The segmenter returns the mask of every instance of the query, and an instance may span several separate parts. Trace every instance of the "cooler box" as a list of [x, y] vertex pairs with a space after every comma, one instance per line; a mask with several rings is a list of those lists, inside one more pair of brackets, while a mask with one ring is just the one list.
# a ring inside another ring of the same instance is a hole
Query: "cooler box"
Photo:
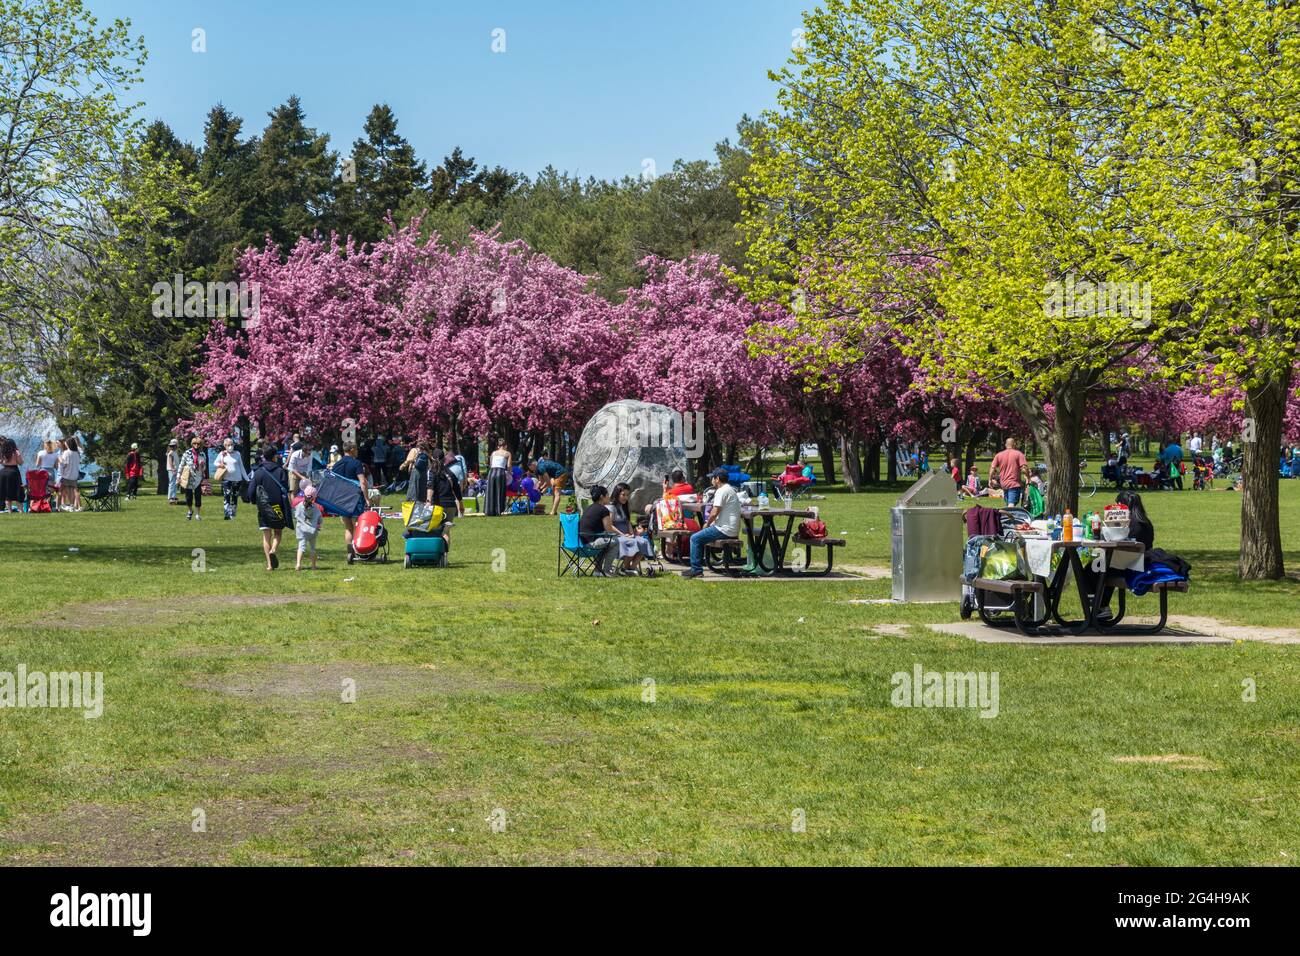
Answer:
[[405, 538], [405, 550], [404, 567], [409, 568], [416, 565], [427, 565], [445, 567], [447, 562], [446, 540], [439, 536], [421, 536]]

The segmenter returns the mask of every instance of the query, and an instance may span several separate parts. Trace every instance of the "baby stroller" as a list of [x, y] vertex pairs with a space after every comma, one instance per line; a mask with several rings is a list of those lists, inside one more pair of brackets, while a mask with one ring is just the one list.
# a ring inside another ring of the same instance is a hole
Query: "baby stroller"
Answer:
[[448, 548], [444, 530], [447, 525], [444, 511], [440, 506], [409, 502], [410, 508], [404, 507], [405, 515], [404, 546], [404, 569], [419, 565], [430, 565], [436, 567], [447, 567]]
[[50, 494], [48, 489], [49, 473], [42, 469], [34, 468], [27, 471], [27, 486], [28, 508], [29, 513], [51, 513]]
[[388, 534], [381, 514], [377, 507], [363, 512], [357, 519], [354, 530], [352, 543], [347, 559], [349, 565], [355, 561], [387, 563], [389, 547]]
[[1014, 562], [1019, 543], [1016, 526], [1030, 521], [1029, 511], [1018, 508], [998, 509], [1000, 532], [996, 534], [973, 534], [968, 537], [963, 553], [963, 574], [962, 593], [959, 611], [961, 619], [967, 620], [978, 610], [982, 619], [990, 625], [998, 626], [1010, 621], [1002, 615], [1013, 615], [1016, 597], [1009, 594], [1005, 595], [985, 589], [979, 594], [972, 583], [985, 569], [985, 561], [993, 554], [990, 566], [997, 567], [998, 563]]

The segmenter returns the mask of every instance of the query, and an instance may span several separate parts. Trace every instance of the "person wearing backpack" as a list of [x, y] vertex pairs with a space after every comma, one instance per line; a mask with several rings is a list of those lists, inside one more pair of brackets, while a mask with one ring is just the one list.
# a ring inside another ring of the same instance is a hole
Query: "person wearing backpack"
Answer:
[[277, 552], [283, 531], [292, 518], [288, 486], [288, 476], [280, 461], [280, 450], [272, 444], [263, 448], [261, 465], [257, 468], [247, 486], [245, 500], [257, 508], [259, 530], [262, 534], [264, 555], [266, 559], [266, 570], [273, 571], [279, 567]]

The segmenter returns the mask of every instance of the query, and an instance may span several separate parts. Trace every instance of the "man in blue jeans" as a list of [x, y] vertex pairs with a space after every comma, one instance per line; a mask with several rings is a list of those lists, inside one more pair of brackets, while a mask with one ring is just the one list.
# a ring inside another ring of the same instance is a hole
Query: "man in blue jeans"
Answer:
[[706, 544], [719, 539], [738, 536], [741, 514], [741, 507], [737, 493], [729, 484], [729, 474], [725, 468], [719, 468], [710, 473], [709, 477], [715, 491], [709, 516], [703, 528], [690, 536], [690, 552], [691, 568], [683, 573], [683, 578], [694, 578], [704, 575], [704, 552]]

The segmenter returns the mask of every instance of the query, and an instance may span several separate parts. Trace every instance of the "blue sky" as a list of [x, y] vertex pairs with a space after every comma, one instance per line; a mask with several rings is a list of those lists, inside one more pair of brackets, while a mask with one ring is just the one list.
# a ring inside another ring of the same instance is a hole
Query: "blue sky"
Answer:
[[[373, 104], [387, 101], [422, 159], [434, 166], [457, 144], [482, 164], [502, 166], [531, 175], [549, 163], [567, 171], [606, 178], [640, 174], [645, 158], [665, 172], [674, 159], [711, 158], [714, 143], [733, 134], [737, 120], [774, 104], [775, 87], [766, 74], [784, 63], [807, 0], [462, 0], [319, 0], [86, 0], [99, 19], [130, 17], [133, 35], [143, 35], [150, 54], [139, 94], [147, 119], [162, 118], [185, 140], [198, 143], [207, 110], [218, 101], [244, 119], [246, 132], [261, 131], [268, 111], [296, 92], [312, 125], [330, 135], [332, 149], [347, 151]], [[205, 30], [207, 53], [192, 52], [192, 30]], [[505, 53], [491, 51], [495, 29], [504, 30]]]

